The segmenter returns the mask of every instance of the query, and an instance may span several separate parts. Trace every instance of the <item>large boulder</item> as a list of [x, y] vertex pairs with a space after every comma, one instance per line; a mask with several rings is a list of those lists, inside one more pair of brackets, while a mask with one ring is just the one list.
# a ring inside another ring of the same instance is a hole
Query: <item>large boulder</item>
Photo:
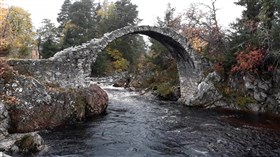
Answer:
[[10, 121], [8, 128], [9, 132], [14, 133], [19, 133], [30, 132], [45, 129], [47, 129], [85, 119], [86, 117], [86, 109], [89, 116], [90, 115], [104, 113], [108, 104], [108, 98], [106, 93], [102, 89], [95, 85], [93, 85], [88, 88], [63, 88], [54, 83], [42, 83], [32, 77], [13, 73], [9, 79], [4, 79], [0, 77], [0, 97], [7, 108], [8, 114], [3, 110], [4, 108], [0, 106], [0, 126], [3, 125], [0, 130], [4, 135], [7, 122], [6, 116], [9, 115]]
[[49, 93], [52, 99], [49, 103], [44, 101], [40, 101], [36, 103], [29, 104], [29, 102], [26, 104], [21, 103], [16, 105], [9, 106], [9, 113], [11, 121], [11, 124], [8, 130], [13, 133], [26, 132], [36, 131], [39, 130], [52, 128], [58, 126], [68, 124], [84, 118], [85, 116], [85, 98], [82, 92], [77, 91], [73, 89], [65, 89], [65, 91], [58, 91]]
[[28, 132], [55, 127], [61, 125], [68, 123], [73, 120], [81, 119], [84, 117], [85, 109], [85, 98], [82, 92], [78, 89], [63, 88], [45, 85], [35, 79], [31, 77], [27, 77], [22, 75], [14, 75], [12, 79], [10, 79], [6, 84], [0, 82], [0, 92], [3, 93], [3, 100], [7, 107], [10, 119], [9, 131], [13, 133], [24, 132]]
[[223, 96], [221, 94], [214, 85], [213, 81], [214, 82], [219, 82], [221, 79], [219, 75], [217, 73], [213, 72], [214, 73], [210, 73], [203, 81], [198, 84], [197, 92], [195, 94], [193, 99], [191, 100], [189, 105], [194, 106], [200, 106], [208, 108], [215, 107], [217, 107], [218, 101], [222, 101], [221, 100]]
[[105, 112], [108, 105], [108, 96], [106, 92], [98, 86], [95, 84], [91, 84], [86, 91], [86, 103], [87, 101], [86, 110], [86, 116], [89, 117], [96, 115], [99, 115], [104, 113]]

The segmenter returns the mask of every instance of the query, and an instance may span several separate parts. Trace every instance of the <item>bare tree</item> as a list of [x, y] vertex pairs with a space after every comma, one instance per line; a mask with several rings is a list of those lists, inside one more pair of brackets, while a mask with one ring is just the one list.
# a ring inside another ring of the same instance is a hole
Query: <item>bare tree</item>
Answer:
[[217, 13], [218, 9], [216, 7], [216, 1], [218, 0], [212, 0], [211, 5], [208, 5], [200, 3], [196, 3], [192, 4], [190, 8], [184, 13], [183, 25], [183, 29], [182, 33], [189, 38], [193, 44], [194, 48], [198, 50], [199, 51], [203, 52], [203, 54], [216, 61], [220, 60], [220, 56], [225, 48], [225, 43], [223, 42], [224, 40], [225, 34], [222, 30], [221, 27], [218, 22], [217, 17]]

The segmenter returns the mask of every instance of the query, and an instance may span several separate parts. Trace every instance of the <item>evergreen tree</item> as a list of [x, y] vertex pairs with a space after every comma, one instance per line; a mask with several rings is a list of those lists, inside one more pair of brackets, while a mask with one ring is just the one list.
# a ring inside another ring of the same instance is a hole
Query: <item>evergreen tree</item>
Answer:
[[38, 35], [38, 50], [41, 58], [48, 58], [53, 56], [59, 49], [58, 30], [55, 26], [54, 22], [53, 24], [49, 19], [43, 19], [42, 23], [42, 27], [38, 29], [37, 33]]
[[[174, 86], [178, 86], [179, 82], [178, 78], [178, 74], [176, 62], [174, 58], [171, 55], [170, 51], [163, 45], [159, 42], [153, 39], [150, 39], [151, 43], [151, 52], [150, 57], [146, 57], [155, 67], [156, 68], [150, 70], [154, 71], [155, 72], [152, 72], [158, 74], [154, 76], [154, 83], [152, 83], [158, 87], [157, 91], [158, 91], [160, 96], [166, 95], [162, 93], [162, 88], [166, 91], [168, 91], [172, 93], [173, 89]], [[176, 9], [172, 7], [169, 3], [165, 12], [163, 20], [161, 20], [158, 16], [157, 21], [157, 25], [160, 27], [168, 27], [178, 31], [179, 30], [181, 26], [181, 22], [180, 17], [176, 17], [175, 14]]]
[[65, 25], [62, 34], [63, 34], [62, 43], [63, 48], [65, 48], [71, 46], [79, 45], [86, 42], [90, 40], [96, 36], [96, 32], [95, 30], [96, 26], [95, 19], [95, 10], [96, 12], [95, 6], [92, 0], [80, 0], [82, 1], [77, 1], [70, 6], [69, 11], [68, 17], [68, 21]]
[[[164, 15], [164, 19], [162, 21], [158, 16], [157, 19], [157, 25], [160, 27], [169, 27], [173, 29], [178, 31], [180, 29], [181, 25], [180, 26], [181, 20], [179, 17], [175, 17], [175, 13], [176, 9], [173, 7], [172, 7], [170, 3], [168, 3], [167, 8]], [[164, 59], [171, 59], [172, 57], [168, 49], [159, 42], [153, 39], [150, 39], [151, 43], [151, 50], [158, 55], [155, 56], [157, 56], [154, 61], [156, 62], [155, 64], [159, 65], [163, 65], [164, 63]]]
[[105, 1], [102, 7], [98, 12], [101, 17], [101, 19], [98, 27], [102, 34], [113, 31], [120, 28], [127, 26], [132, 26], [136, 25], [141, 21], [138, 17], [138, 14], [137, 5], [132, 4], [130, 0], [120, 0], [113, 3], [109, 3]]
[[61, 25], [58, 27], [62, 30], [67, 22], [68, 22], [69, 18], [69, 10], [71, 6], [72, 5], [70, 0], [65, 0], [61, 8], [59, 14], [58, 12], [57, 22]]
[[[237, 54], [236, 58], [237, 62], [233, 69], [234, 72], [241, 72], [252, 71], [260, 73], [265, 73], [269, 67], [273, 66], [277, 66], [280, 59], [279, 34], [279, 4], [274, 0], [239, 0], [236, 4], [246, 7], [242, 14], [242, 17], [232, 26], [235, 31], [231, 36], [230, 45], [232, 54]], [[247, 61], [249, 66], [242, 66], [248, 64], [243, 64], [244, 58], [251, 58], [255, 56], [259, 56], [257, 60]]]

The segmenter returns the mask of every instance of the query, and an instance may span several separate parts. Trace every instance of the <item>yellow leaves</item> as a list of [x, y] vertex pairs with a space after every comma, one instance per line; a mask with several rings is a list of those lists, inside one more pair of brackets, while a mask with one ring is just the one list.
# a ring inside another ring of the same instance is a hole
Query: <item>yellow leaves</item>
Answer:
[[201, 53], [206, 46], [207, 46], [208, 42], [207, 42], [200, 37], [199, 34], [199, 33], [204, 32], [203, 30], [196, 28], [192, 28], [187, 27], [183, 29], [185, 30], [184, 31], [183, 33], [187, 36], [189, 41], [191, 44], [194, 50], [195, 48], [196, 52]]
[[122, 58], [122, 54], [119, 50], [115, 49], [108, 48], [107, 51], [110, 56], [115, 60], [118, 60]]
[[198, 37], [193, 37], [195, 38], [192, 38], [191, 42], [192, 46], [196, 51], [200, 53], [200, 51], [201, 53], [203, 49], [207, 46], [207, 42], [206, 42]]
[[[0, 46], [1, 53], [11, 53], [8, 55], [12, 55], [12, 57], [27, 57], [31, 51], [31, 48], [34, 46], [35, 42], [35, 32], [33, 32], [33, 27], [31, 22], [30, 15], [28, 12], [23, 9], [19, 7], [11, 7], [7, 9], [4, 9], [4, 13], [0, 15], [0, 17], [2, 20], [0, 23], [0, 32], [1, 40], [0, 42], [5, 44]], [[22, 54], [21, 50], [24, 50], [24, 56], [20, 55]]]
[[113, 63], [113, 67], [116, 71], [120, 72], [126, 70], [128, 67], [128, 61], [126, 59], [122, 58], [122, 59], [114, 61]]
[[118, 72], [120, 72], [124, 71], [128, 69], [129, 63], [125, 58], [124, 60], [122, 53], [119, 51], [115, 49], [108, 48], [107, 51], [107, 52], [113, 60], [113, 62], [111, 63], [114, 70]]
[[0, 26], [1, 24], [4, 20], [7, 14], [8, 11], [9, 10], [0, 6]]

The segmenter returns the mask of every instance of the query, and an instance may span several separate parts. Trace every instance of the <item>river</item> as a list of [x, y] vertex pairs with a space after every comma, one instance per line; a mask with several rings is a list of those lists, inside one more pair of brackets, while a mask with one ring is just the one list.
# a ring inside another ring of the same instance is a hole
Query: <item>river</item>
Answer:
[[109, 104], [106, 115], [98, 117], [89, 121], [47, 131], [40, 132], [48, 146], [47, 150], [38, 156], [62, 156], [69, 157], [90, 156], [105, 157], [109, 156], [126, 157], [152, 157], [161, 156], [165, 157], [174, 156], [182, 157], [189, 156], [205, 157], [224, 156], [224, 157], [231, 156], [235, 157], [240, 156], [269, 156], [273, 157], [280, 156], [280, 122], [276, 119], [254, 114], [236, 112], [206, 110], [195, 108], [188, 108], [173, 102], [165, 102], [149, 99], [132, 92], [119, 88], [106, 87], [105, 89], [109, 96]]

